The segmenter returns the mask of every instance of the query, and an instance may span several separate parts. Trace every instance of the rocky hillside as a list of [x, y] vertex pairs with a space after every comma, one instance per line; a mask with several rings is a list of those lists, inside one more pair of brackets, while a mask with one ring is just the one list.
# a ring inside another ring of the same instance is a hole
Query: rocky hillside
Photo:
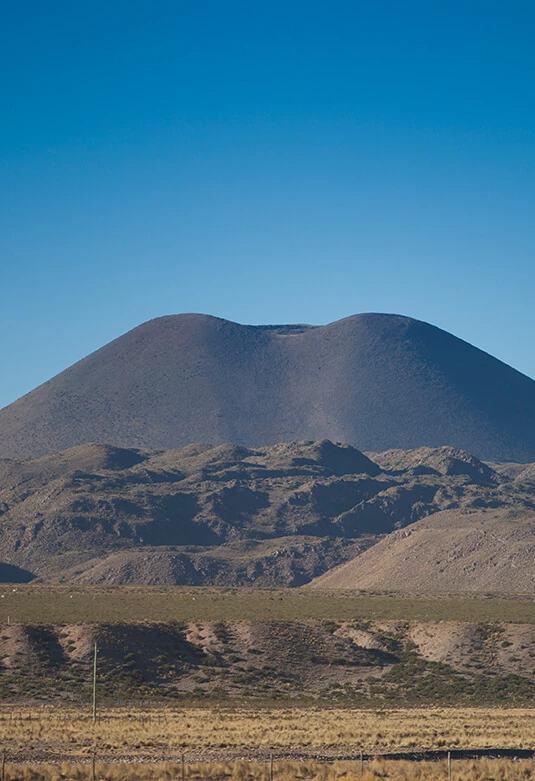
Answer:
[[0, 457], [36, 457], [95, 441], [128, 448], [171, 449], [193, 442], [231, 443], [254, 447], [284, 441], [325, 438], [349, 443], [362, 450], [446, 445], [466, 450], [484, 459], [524, 462], [535, 461], [535, 382], [482, 351], [431, 325], [398, 315], [361, 314], [323, 326], [246, 326], [203, 315], [179, 315], [155, 319], [125, 334], [0, 411]]
[[364, 454], [352, 447], [324, 440], [316, 442], [286, 443], [260, 448], [192, 445], [173, 451], [152, 451], [96, 445], [81, 446], [37, 460], [0, 460], [0, 578], [6, 581], [44, 580], [82, 583], [295, 586], [306, 584], [345, 562], [349, 563], [316, 582], [324, 588], [375, 588], [495, 591], [535, 591], [530, 567], [534, 521], [535, 466], [485, 464], [463, 451], [446, 448]]
[[[532, 564], [535, 557], [535, 465], [493, 464], [493, 474], [500, 487], [471, 502], [439, 510], [412, 524], [387, 535], [372, 549], [315, 579], [310, 586], [320, 589], [380, 589], [428, 592], [445, 592], [449, 591], [476, 592], [527, 593], [535, 591], [535, 577]], [[421, 451], [391, 451], [373, 456], [388, 471], [419, 469]], [[427, 464], [437, 466], [445, 451], [441, 449], [428, 452]], [[449, 466], [446, 471], [457, 468]]]

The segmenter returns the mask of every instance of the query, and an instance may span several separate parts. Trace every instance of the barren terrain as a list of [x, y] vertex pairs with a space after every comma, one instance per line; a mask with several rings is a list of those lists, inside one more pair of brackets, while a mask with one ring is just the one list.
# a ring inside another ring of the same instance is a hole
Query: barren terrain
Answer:
[[528, 593], [535, 591], [531, 562], [535, 553], [534, 465], [488, 464], [465, 452], [446, 447], [364, 454], [350, 446], [324, 441], [287, 443], [260, 448], [195, 445], [172, 451], [147, 451], [88, 444], [37, 460], [0, 460], [0, 579], [9, 582], [34, 580], [94, 584], [175, 584], [274, 587], [313, 584], [326, 589], [378, 589]]

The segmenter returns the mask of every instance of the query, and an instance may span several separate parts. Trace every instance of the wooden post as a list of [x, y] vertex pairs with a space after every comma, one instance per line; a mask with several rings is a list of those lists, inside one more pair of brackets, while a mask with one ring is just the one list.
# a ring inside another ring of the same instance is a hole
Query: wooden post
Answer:
[[185, 781], [185, 760], [184, 753], [182, 753], [181, 756], [181, 775], [182, 781]]
[[93, 723], [97, 722], [96, 721], [97, 704], [96, 699], [96, 692], [97, 670], [97, 643], [95, 640], [94, 649], [94, 653], [93, 676], [93, 688], [92, 707], [92, 711]]
[[5, 772], [6, 756], [6, 752], [5, 748], [2, 752], [1, 776], [1, 781], [5, 781]]
[[96, 750], [94, 747], [92, 754], [92, 781], [96, 781]]
[[269, 777], [270, 781], [273, 781], [273, 753], [270, 753], [270, 770]]
[[447, 763], [448, 773], [448, 781], [451, 781], [451, 753], [452, 752], [448, 751]]
[[360, 773], [360, 778], [364, 777], [363, 776], [363, 753], [361, 749], [360, 754], [360, 759], [359, 763]]

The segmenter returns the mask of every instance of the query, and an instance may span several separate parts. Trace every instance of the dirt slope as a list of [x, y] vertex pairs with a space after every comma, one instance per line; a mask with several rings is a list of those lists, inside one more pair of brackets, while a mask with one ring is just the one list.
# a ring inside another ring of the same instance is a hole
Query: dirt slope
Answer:
[[535, 555], [535, 512], [531, 510], [503, 509], [498, 510], [468, 511], [449, 510], [437, 513], [402, 530], [394, 532], [357, 558], [326, 573], [313, 581], [309, 587], [324, 589], [375, 589], [424, 591], [501, 592], [526, 593], [535, 591], [535, 573], [533, 566]]
[[125, 334], [0, 411], [0, 457], [41, 456], [95, 440], [129, 448], [176, 448], [194, 441], [225, 442], [254, 446], [282, 441], [325, 438], [346, 442], [365, 450], [449, 445], [469, 451], [481, 458], [525, 462], [535, 460], [535, 382], [478, 349], [431, 325], [398, 315], [361, 314], [323, 326], [246, 326], [203, 315], [177, 315], [152, 320]]

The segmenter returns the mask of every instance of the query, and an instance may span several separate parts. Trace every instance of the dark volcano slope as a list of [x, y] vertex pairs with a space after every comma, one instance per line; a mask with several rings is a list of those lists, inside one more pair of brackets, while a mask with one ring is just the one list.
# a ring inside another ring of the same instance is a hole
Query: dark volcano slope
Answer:
[[527, 462], [535, 460], [535, 382], [473, 346], [431, 325], [398, 315], [362, 314], [322, 326], [246, 326], [204, 315], [179, 315], [160, 318], [141, 325], [76, 364], [0, 412], [0, 457], [36, 457], [87, 442], [105, 442], [124, 447], [172, 449], [194, 441], [238, 443], [249, 446], [295, 440], [327, 438], [352, 444], [362, 450], [448, 445], [468, 450], [483, 459]]

